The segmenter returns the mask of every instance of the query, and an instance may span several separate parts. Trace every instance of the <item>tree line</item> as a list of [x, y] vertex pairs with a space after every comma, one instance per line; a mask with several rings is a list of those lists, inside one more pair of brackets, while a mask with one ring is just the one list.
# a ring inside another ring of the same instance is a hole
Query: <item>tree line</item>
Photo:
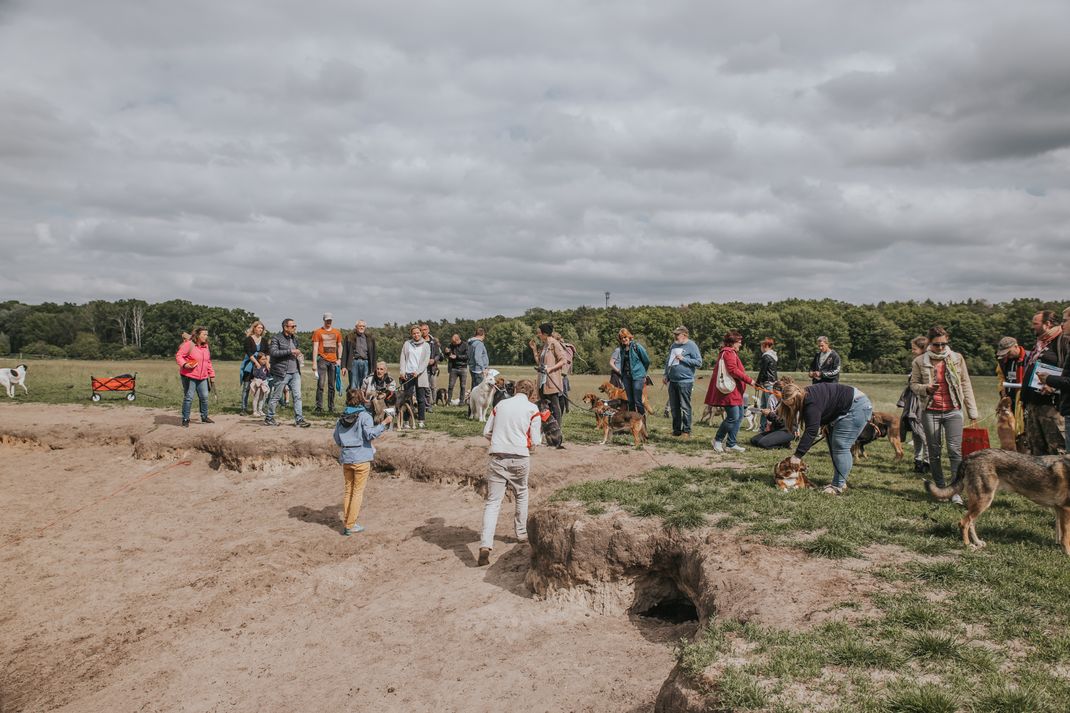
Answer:
[[[540, 323], [549, 321], [577, 350], [575, 367], [578, 372], [605, 373], [619, 328], [626, 327], [649, 349], [656, 364], [665, 358], [676, 326], [686, 325], [710, 364], [723, 333], [738, 328], [747, 339], [740, 356], [749, 368], [756, 364], [759, 341], [768, 336], [775, 339], [782, 370], [806, 370], [815, 350], [815, 337], [825, 334], [842, 357], [846, 372], [904, 373], [910, 366], [909, 340], [939, 323], [951, 331], [953, 348], [965, 356], [972, 371], [986, 374], [992, 371], [998, 339], [1009, 334], [1028, 346], [1034, 340], [1029, 327], [1032, 314], [1045, 309], [1061, 311], [1065, 304], [1025, 298], [996, 304], [978, 300], [945, 303], [905, 301], [858, 305], [832, 300], [785, 300], [767, 303], [695, 303], [677, 306], [591, 307], [557, 310], [533, 308], [516, 317], [498, 315], [477, 319], [426, 320], [435, 336], [447, 341], [454, 332], [466, 339], [483, 326], [492, 364], [523, 365], [534, 363], [528, 344]], [[214, 357], [225, 360], [241, 359], [245, 330], [258, 317], [248, 310], [199, 305], [181, 299], [151, 304], [142, 300], [96, 301], [80, 304], [25, 304], [16, 301], [0, 302], [0, 354], [119, 360], [171, 356], [178, 346], [180, 334], [196, 324], [209, 328]], [[407, 337], [409, 324], [392, 323], [369, 328], [379, 341], [379, 353], [392, 361]], [[353, 327], [341, 309], [336, 325], [344, 332]], [[303, 345], [310, 347], [310, 331], [298, 334]], [[359, 317], [359, 308], [352, 310], [352, 323]]]

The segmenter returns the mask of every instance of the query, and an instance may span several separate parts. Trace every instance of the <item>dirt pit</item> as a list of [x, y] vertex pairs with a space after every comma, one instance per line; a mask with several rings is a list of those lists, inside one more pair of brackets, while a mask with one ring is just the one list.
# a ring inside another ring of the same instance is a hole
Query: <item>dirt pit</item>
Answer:
[[[679, 606], [627, 616], [601, 616], [582, 600], [535, 599], [527, 582], [531, 553], [509, 531], [511, 503], [505, 505], [490, 567], [475, 567], [482, 502], [473, 486], [485, 465], [482, 439], [453, 439], [431, 433], [384, 437], [380, 457], [390, 472], [376, 472], [368, 484], [361, 519], [368, 531], [346, 539], [338, 534], [342, 481], [326, 429], [266, 428], [244, 418], [220, 416], [217, 424], [180, 428], [175, 415], [149, 409], [21, 405], [0, 405], [0, 671], [0, 711], [303, 711], [649, 711], [673, 665], [672, 645], [698, 626]], [[631, 449], [573, 445], [564, 451], [538, 450], [533, 467], [532, 511], [558, 486], [586, 478], [623, 477], [650, 469], [655, 464], [706, 465], [707, 459]]]

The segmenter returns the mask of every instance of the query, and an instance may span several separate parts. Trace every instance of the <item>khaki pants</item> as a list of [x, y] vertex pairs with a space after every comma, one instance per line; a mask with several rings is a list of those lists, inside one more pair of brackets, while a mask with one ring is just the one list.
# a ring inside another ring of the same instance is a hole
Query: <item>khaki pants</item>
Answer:
[[345, 481], [343, 504], [343, 522], [346, 529], [351, 529], [356, 522], [362, 504], [364, 488], [371, 469], [371, 461], [357, 464], [343, 464], [343, 470]]
[[1024, 424], [1028, 447], [1031, 454], [1035, 456], [1052, 455], [1057, 455], [1065, 445], [1064, 426], [1064, 418], [1053, 404], [1025, 404], [1024, 409]]
[[519, 539], [527, 536], [526, 523], [528, 511], [528, 478], [530, 467], [530, 457], [504, 454], [491, 454], [487, 476], [487, 492], [484, 510], [480, 548], [492, 548], [495, 530], [502, 502], [507, 488], [514, 490], [516, 505], [514, 520], [514, 532]]

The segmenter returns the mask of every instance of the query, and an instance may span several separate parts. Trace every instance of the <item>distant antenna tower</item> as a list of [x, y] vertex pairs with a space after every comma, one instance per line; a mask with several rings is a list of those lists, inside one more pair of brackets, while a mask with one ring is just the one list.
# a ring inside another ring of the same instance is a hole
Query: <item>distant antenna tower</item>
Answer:
[[608, 310], [608, 306], [611, 292], [607, 291], [603, 294], [605, 295], [605, 301], [606, 307]]

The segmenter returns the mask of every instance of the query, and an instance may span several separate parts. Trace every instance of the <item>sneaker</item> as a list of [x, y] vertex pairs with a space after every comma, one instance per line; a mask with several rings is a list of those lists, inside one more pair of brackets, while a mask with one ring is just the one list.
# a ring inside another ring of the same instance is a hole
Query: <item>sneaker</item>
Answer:
[[712, 442], [713, 449], [715, 453], [724, 453], [725, 451], [724, 447], [720, 441], [713, 439]]
[[824, 487], [821, 492], [827, 495], [839, 495], [843, 493], [844, 489], [830, 484]]
[[423, 421], [419, 421], [417, 426], [419, 429], [423, 429], [425, 428], [425, 424]]
[[307, 420], [301, 419], [295, 423], [295, 426], [301, 428], [309, 428], [311, 424]]
[[358, 534], [364, 531], [365, 529], [364, 527], [358, 524], [354, 524], [351, 528], [344, 529], [342, 533], [345, 536], [349, 536], [353, 534]]
[[731, 452], [742, 453], [746, 451], [746, 447], [739, 446], [738, 444], [733, 446], [727, 447], [726, 450]]
[[201, 419], [201, 422], [206, 424], [210, 424], [215, 423], [211, 418], [207, 417]]
[[271, 418], [265, 418], [264, 425], [269, 426], [278, 426], [280, 425], [275, 419]]
[[481, 546], [479, 553], [477, 564], [477, 566], [485, 566], [489, 565], [489, 560], [491, 549], [489, 548], [482, 548]]
[[964, 506], [964, 502], [960, 494], [954, 494], [951, 498], [950, 502], [956, 505]]
[[190, 419], [183, 419], [181, 423], [182, 427], [188, 428], [190, 423]]
[[527, 535], [523, 535], [521, 536], [517, 536], [517, 542], [520, 544], [526, 544], [530, 541], [529, 540]]

